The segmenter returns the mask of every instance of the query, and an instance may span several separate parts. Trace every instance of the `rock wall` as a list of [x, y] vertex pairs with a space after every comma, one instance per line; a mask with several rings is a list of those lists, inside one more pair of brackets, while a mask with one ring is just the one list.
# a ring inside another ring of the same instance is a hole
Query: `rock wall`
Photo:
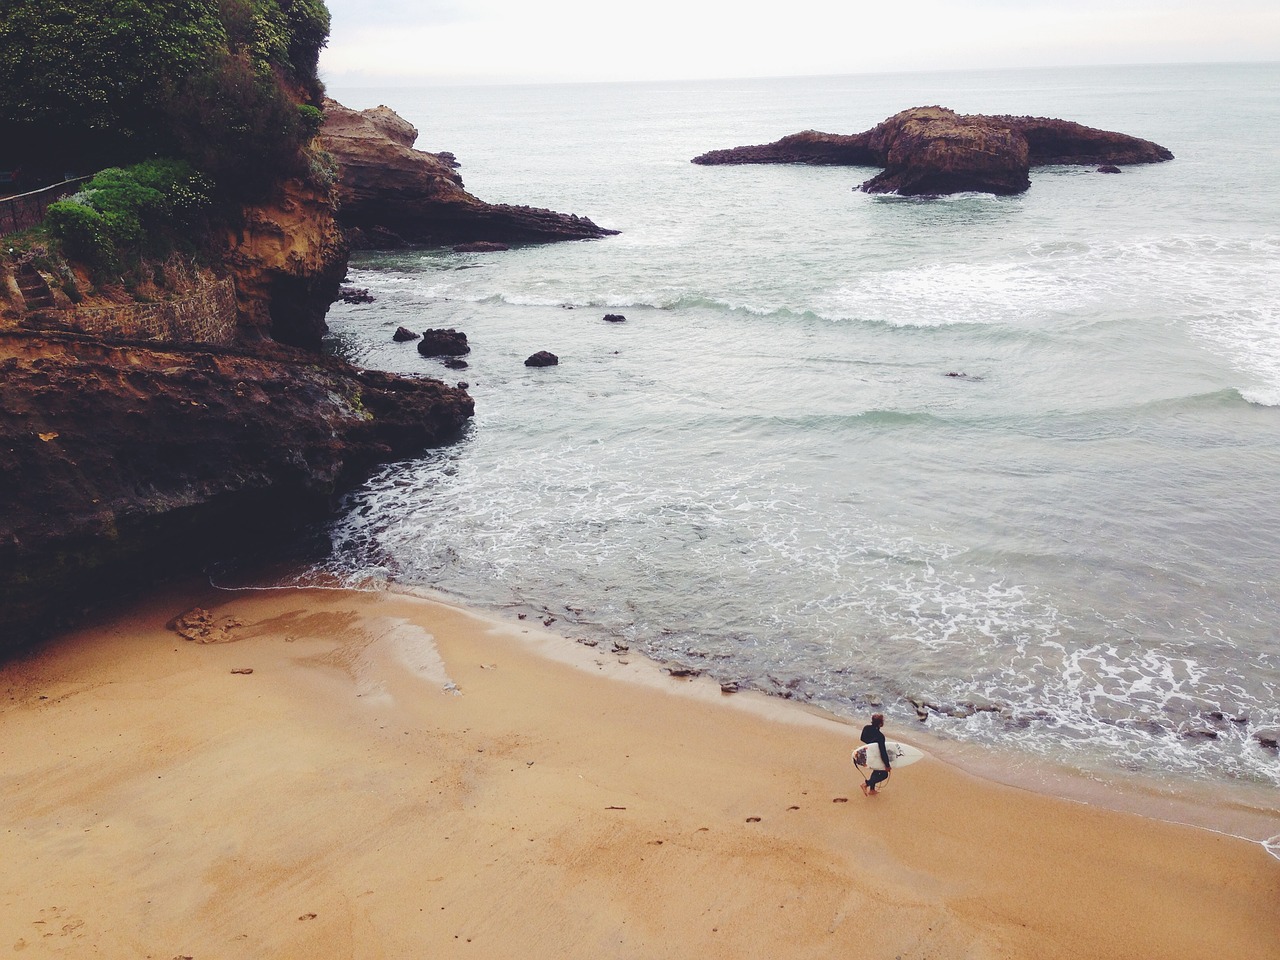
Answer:
[[238, 311], [234, 280], [230, 277], [208, 283], [204, 289], [186, 297], [164, 302], [74, 307], [63, 310], [41, 310], [33, 312], [20, 321], [20, 327], [30, 330], [73, 332], [102, 338], [162, 342], [229, 344], [237, 338]]

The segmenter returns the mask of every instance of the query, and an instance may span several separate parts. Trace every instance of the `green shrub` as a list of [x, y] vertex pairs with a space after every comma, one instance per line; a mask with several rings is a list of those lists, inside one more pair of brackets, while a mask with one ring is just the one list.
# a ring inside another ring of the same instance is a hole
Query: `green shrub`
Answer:
[[319, 131], [324, 121], [324, 115], [322, 110], [309, 104], [298, 104], [297, 111], [303, 126], [311, 137], [315, 136]]
[[134, 262], [142, 252], [164, 256], [181, 240], [178, 231], [197, 222], [209, 203], [209, 181], [182, 161], [155, 159], [127, 168], [109, 168], [99, 172], [76, 196], [52, 205], [46, 221], [52, 234], [62, 242], [65, 254], [87, 264], [97, 272], [118, 271], [123, 261]]
[[111, 238], [106, 219], [98, 210], [75, 199], [56, 201], [51, 204], [46, 215], [46, 224], [54, 237], [61, 241], [65, 253], [70, 257], [87, 265], [96, 273], [117, 272], [120, 267], [115, 247]]
[[[317, 56], [327, 40], [330, 16], [322, 0], [0, 0], [0, 167], [25, 167], [33, 174], [55, 177], [68, 168], [93, 169], [159, 155], [186, 158], [217, 183], [220, 196], [239, 198], [262, 192], [262, 184], [296, 174], [306, 166], [297, 153], [312, 136], [314, 116], [300, 116], [292, 104], [298, 97], [319, 104], [322, 89], [317, 76]], [[234, 156], [228, 163], [216, 162], [223, 133]]]

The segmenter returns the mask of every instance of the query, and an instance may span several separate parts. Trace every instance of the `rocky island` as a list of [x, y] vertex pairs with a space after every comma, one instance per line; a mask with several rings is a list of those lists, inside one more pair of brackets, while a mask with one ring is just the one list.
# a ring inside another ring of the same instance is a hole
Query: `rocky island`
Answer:
[[1033, 117], [961, 115], [939, 105], [906, 109], [861, 134], [846, 135], [804, 131], [768, 144], [710, 151], [692, 159], [698, 165], [766, 164], [771, 163], [882, 167], [883, 172], [859, 185], [867, 193], [893, 193], [905, 196], [937, 196], [969, 191], [1006, 195], [1021, 193], [1030, 187], [1029, 168], [1050, 165], [1124, 165], [1154, 163], [1173, 159], [1171, 151], [1155, 143], [1123, 134], [1096, 129], [1070, 121]]

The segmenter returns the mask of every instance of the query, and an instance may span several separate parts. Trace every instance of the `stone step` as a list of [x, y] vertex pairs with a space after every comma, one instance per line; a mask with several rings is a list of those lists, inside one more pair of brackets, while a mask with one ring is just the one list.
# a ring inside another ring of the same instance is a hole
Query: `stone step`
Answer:
[[54, 306], [55, 302], [50, 289], [46, 281], [40, 273], [30, 266], [24, 266], [18, 273], [16, 277], [17, 283], [28, 310], [35, 310]]

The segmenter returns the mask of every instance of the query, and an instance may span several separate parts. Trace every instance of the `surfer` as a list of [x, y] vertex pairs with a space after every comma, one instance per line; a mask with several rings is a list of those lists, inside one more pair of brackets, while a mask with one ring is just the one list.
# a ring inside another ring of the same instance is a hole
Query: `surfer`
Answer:
[[891, 767], [884, 734], [881, 729], [884, 724], [884, 714], [876, 713], [871, 716], [871, 722], [862, 729], [861, 740], [864, 744], [870, 745], [874, 744], [878, 747], [884, 766], [884, 770], [874, 770], [869, 779], [862, 786], [863, 793], [869, 796], [877, 793], [878, 784], [889, 778]]

